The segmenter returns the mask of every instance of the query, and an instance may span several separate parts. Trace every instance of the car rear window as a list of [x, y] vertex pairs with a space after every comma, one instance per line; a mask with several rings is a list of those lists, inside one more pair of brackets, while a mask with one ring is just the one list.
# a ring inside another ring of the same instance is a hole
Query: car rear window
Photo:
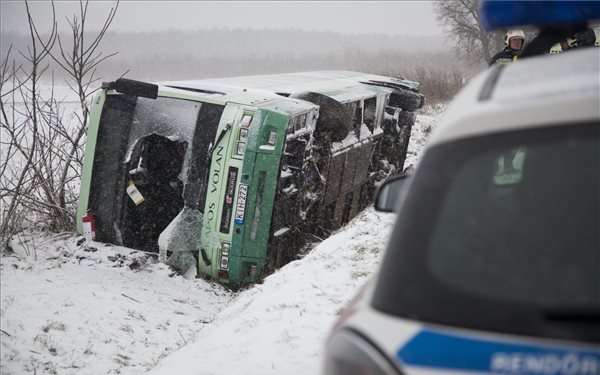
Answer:
[[[384, 311], [432, 322], [497, 331], [566, 338], [587, 339], [598, 338], [600, 315], [600, 144], [598, 123], [574, 126], [552, 127], [464, 140], [431, 149], [423, 159], [395, 228], [385, 257], [375, 295], [374, 306]], [[555, 329], [559, 324], [579, 324], [575, 330]]]

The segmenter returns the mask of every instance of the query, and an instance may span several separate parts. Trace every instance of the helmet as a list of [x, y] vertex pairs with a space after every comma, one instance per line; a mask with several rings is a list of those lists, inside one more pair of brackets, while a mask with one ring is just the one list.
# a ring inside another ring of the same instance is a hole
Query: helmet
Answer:
[[509, 29], [505, 35], [504, 41], [505, 45], [505, 46], [509, 47], [510, 40], [517, 38], [523, 40], [524, 43], [525, 39], [525, 35], [522, 29], [511, 29], [510, 31]]

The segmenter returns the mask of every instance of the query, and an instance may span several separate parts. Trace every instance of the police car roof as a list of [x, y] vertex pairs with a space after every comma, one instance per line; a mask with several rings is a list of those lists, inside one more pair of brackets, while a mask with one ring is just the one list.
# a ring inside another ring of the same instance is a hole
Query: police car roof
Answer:
[[469, 83], [453, 101], [440, 124], [432, 134], [429, 140], [429, 146], [458, 139], [514, 130], [581, 122], [600, 120], [600, 48], [590, 47], [558, 54], [547, 55], [520, 60], [516, 63], [497, 66], [481, 73]]

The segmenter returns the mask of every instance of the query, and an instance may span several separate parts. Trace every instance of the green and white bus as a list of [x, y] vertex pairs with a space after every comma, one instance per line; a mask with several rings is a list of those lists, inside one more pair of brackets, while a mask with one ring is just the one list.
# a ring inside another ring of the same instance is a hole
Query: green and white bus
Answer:
[[[402, 170], [415, 113], [425, 102], [416, 82], [376, 75], [342, 71], [319, 71], [299, 73], [171, 82], [155, 84], [123, 79], [105, 83], [92, 104], [83, 169], [78, 216], [95, 221], [95, 240], [158, 253], [163, 260], [185, 254], [196, 263], [199, 275], [236, 288], [262, 280], [263, 276], [295, 258], [307, 241], [324, 238], [370, 204], [377, 184], [391, 173]], [[77, 229], [83, 234], [83, 225], [79, 220]]]

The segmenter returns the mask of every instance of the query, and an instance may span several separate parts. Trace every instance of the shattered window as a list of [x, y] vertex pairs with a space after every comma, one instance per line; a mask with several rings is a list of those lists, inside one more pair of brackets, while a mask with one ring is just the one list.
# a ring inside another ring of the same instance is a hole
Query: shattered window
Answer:
[[127, 162], [131, 156], [131, 152], [137, 141], [143, 137], [153, 134], [160, 135], [174, 141], [184, 141], [191, 142], [193, 136], [197, 118], [201, 103], [185, 100], [159, 97], [161, 98], [155, 99], [139, 98], [134, 112], [128, 145], [128, 153], [126, 159]]
[[296, 121], [297, 123], [297, 118], [295, 117], [291, 118], [290, 117], [286, 131], [286, 133], [289, 137], [289, 135], [293, 135], [295, 131]]
[[377, 107], [377, 97], [372, 98], [366, 99], [364, 101], [364, 113], [363, 111], [364, 122], [372, 133], [375, 128], [376, 123]]

